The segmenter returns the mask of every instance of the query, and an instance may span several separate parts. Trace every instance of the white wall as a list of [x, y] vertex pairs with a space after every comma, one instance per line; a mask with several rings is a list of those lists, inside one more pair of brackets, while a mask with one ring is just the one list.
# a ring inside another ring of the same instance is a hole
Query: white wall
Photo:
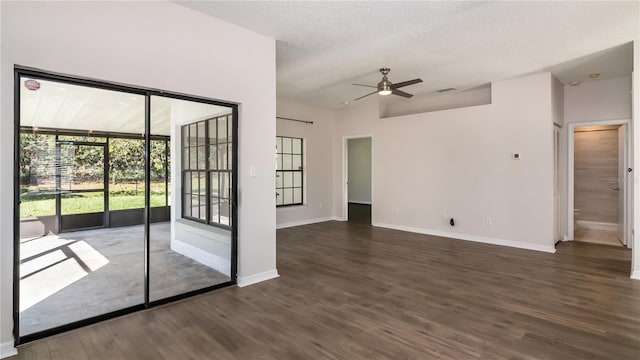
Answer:
[[[410, 99], [393, 99], [394, 101], [387, 103], [381, 103], [380, 108], [380, 118], [391, 117], [442, 110], [489, 104], [491, 103], [491, 87], [475, 89], [459, 92], [447, 92], [435, 95], [423, 96], [416, 96]], [[409, 88], [407, 91], [412, 92]]]
[[371, 178], [372, 140], [370, 137], [362, 138], [348, 139], [347, 143], [348, 151], [348, 168], [347, 172], [348, 176], [348, 201], [354, 203], [371, 204]]
[[552, 86], [551, 90], [552, 96], [552, 120], [554, 124], [560, 127], [559, 162], [559, 171], [558, 175], [559, 187], [558, 189], [559, 205], [558, 213], [556, 214], [560, 238], [555, 240], [561, 240], [568, 233], [567, 212], [568, 201], [567, 194], [568, 181], [566, 147], [567, 149], [566, 138], [566, 128], [564, 116], [565, 105], [564, 86], [555, 76], [552, 76]]
[[[287, 136], [303, 138], [304, 150], [304, 205], [278, 208], [277, 213], [277, 227], [280, 228], [330, 220], [333, 216], [333, 206], [332, 201], [333, 187], [332, 140], [334, 131], [335, 115], [332, 110], [318, 108], [282, 99], [277, 99], [277, 116], [315, 122], [312, 124], [308, 124], [278, 119], [276, 133], [280, 136]], [[275, 186], [271, 193], [275, 193]], [[275, 174], [273, 167], [271, 172]]]
[[564, 93], [564, 120], [566, 124], [570, 123], [600, 120], [631, 119], [631, 77], [621, 77], [612, 79], [585, 82], [577, 86], [565, 86]]
[[[544, 73], [492, 83], [492, 104], [384, 119], [378, 118], [377, 109], [369, 104], [337, 111], [335, 148], [343, 137], [368, 133], [374, 135], [373, 150], [372, 198], [374, 203], [372, 220], [375, 225], [553, 252], [553, 170], [551, 74]], [[338, 154], [334, 157], [335, 167], [335, 189], [342, 187], [342, 161]], [[456, 218], [457, 225], [451, 228], [444, 216]], [[338, 190], [334, 203], [341, 204], [343, 194]], [[514, 152], [521, 153], [522, 160], [511, 160]], [[336, 214], [342, 213], [342, 209], [336, 205]]]
[[[7, 240], [5, 226], [7, 223], [0, 219], [0, 358], [4, 358], [10, 356], [15, 355], [17, 352], [14, 346], [12, 330], [13, 326], [12, 312], [13, 308], [12, 295], [12, 270], [13, 266], [12, 257], [12, 249], [8, 249], [5, 245], [12, 240], [12, 236]], [[5, 108], [6, 106], [4, 101], [7, 87], [3, 85], [9, 78], [5, 77], [5, 73], [0, 67], [0, 189], [10, 189], [12, 186], [12, 173], [5, 170], [2, 166], [5, 162], [12, 160], [12, 153], [6, 151], [7, 148], [2, 146], [2, 144], [12, 143], [12, 133], [6, 132], [4, 122], [14, 123], [11, 119], [6, 119], [1, 115], [6, 112]], [[3, 35], [4, 31], [3, 18], [4, 13], [2, 4], [0, 2], [0, 59], [4, 59]], [[5, 205], [4, 209], [0, 208], [0, 217], [3, 219], [12, 219], [13, 214], [9, 207]], [[8, 201], [9, 197], [3, 197], [2, 193], [13, 193], [10, 191], [4, 190], [0, 192], [0, 201]]]
[[[1, 36], [2, 58], [2, 104], [0, 130], [0, 203], [13, 204], [13, 139], [12, 80], [14, 63], [57, 72], [167, 90], [240, 103], [239, 138], [239, 282], [247, 283], [277, 276], [275, 258], [275, 210], [273, 164], [273, 151], [275, 144], [275, 41], [271, 39], [170, 2], [2, 2]], [[0, 208], [1, 304], [0, 343], [12, 342], [12, 298], [13, 216], [11, 205]], [[256, 177], [248, 177], [248, 166], [256, 166]]]
[[553, 123], [563, 126], [565, 123], [564, 116], [565, 104], [564, 87], [562, 83], [554, 76], [552, 75], [551, 93], [552, 95], [552, 119]]

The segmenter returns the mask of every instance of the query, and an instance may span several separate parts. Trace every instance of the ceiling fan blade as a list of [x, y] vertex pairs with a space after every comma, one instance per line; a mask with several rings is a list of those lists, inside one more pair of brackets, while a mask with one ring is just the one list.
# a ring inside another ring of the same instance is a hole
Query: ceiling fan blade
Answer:
[[365, 95], [353, 100], [354, 101], [356, 101], [368, 96], [372, 95], [377, 93], [378, 92], [377, 90], [373, 92]]
[[366, 85], [362, 84], [353, 84], [351, 85], [360, 86], [373, 88], [377, 88], [377, 86]]
[[400, 96], [407, 98], [411, 98], [413, 95], [403, 91], [397, 89], [393, 89], [392, 92], [392, 94]]
[[398, 88], [407, 86], [422, 82], [423, 82], [423, 80], [418, 78], [419, 79], [415, 79], [393, 84], [391, 86], [392, 89], [396, 89]]

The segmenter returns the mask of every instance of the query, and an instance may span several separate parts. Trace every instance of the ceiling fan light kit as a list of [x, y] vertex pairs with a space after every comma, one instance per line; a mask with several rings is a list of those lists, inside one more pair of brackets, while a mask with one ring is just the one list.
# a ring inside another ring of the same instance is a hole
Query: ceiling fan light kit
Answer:
[[390, 68], [381, 68], [380, 71], [383, 76], [381, 81], [375, 86], [357, 84], [353, 84], [353, 85], [369, 87], [376, 88], [377, 90], [373, 92], [358, 98], [353, 101], [355, 101], [374, 94], [378, 94], [383, 96], [392, 95], [390, 94], [401, 96], [407, 98], [411, 98], [413, 95], [397, 89], [411, 85], [422, 82], [420, 78], [397, 83], [395, 84], [388, 80], [387, 76], [390, 71]]
[[387, 68], [381, 68], [380, 71], [383, 75], [382, 79], [377, 85], [378, 90], [378, 94], [384, 96], [392, 94], [392, 89], [391, 87], [392, 83], [387, 79], [387, 75], [391, 69]]

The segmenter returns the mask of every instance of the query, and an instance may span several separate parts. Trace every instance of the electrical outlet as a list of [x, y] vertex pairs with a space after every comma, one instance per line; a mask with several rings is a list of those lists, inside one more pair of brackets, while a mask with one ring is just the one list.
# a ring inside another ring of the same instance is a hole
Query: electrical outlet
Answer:
[[486, 225], [492, 225], [492, 218], [488, 216], [486, 218]]
[[323, 208], [323, 204], [321, 203], [319, 203], [319, 208], [322, 209]]
[[393, 211], [393, 213], [397, 215], [398, 213], [399, 215], [400, 211], [398, 208], [394, 208]]
[[446, 212], [442, 214], [442, 217], [443, 219], [448, 221], [449, 217], [449, 216]]

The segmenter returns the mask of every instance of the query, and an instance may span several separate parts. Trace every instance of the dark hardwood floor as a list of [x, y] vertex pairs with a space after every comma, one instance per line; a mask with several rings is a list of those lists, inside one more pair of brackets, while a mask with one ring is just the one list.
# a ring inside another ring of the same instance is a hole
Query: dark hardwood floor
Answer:
[[623, 248], [583, 243], [561, 243], [553, 254], [441, 238], [339, 222], [329, 222], [278, 230], [278, 267], [280, 278], [244, 288], [228, 288], [70, 332], [21, 347], [17, 359], [401, 359], [640, 359], [640, 281], [629, 280], [630, 251]]

